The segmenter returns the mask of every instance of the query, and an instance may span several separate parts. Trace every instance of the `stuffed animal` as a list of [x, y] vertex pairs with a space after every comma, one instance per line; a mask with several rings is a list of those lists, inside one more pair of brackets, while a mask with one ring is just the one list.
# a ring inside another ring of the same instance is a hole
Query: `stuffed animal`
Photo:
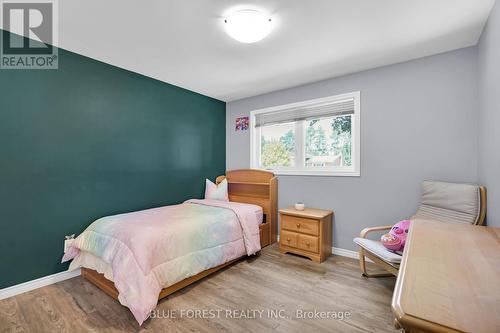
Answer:
[[409, 220], [404, 220], [395, 224], [387, 234], [382, 235], [381, 240], [382, 244], [388, 249], [395, 252], [399, 251], [403, 251], [405, 244], [411, 221]]

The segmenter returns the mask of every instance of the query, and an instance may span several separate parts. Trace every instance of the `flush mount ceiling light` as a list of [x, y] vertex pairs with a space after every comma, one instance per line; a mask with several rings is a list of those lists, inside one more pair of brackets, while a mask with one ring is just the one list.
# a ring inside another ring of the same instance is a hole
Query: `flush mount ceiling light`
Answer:
[[240, 10], [231, 13], [224, 21], [225, 30], [227, 34], [236, 40], [243, 43], [254, 43], [259, 41], [266, 37], [271, 31], [273, 27], [271, 19], [258, 10], [248, 9]]

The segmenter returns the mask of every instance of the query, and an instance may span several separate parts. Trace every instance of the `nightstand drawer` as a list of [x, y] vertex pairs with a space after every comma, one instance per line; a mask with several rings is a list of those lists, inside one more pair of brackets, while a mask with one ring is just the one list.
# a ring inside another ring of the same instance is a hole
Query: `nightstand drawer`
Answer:
[[290, 232], [283, 230], [282, 229], [280, 237], [280, 241], [281, 245], [297, 248], [298, 234], [293, 232]]
[[281, 220], [282, 228], [292, 231], [318, 236], [319, 234], [319, 224], [318, 220], [304, 218], [286, 215], [281, 215]]
[[319, 251], [319, 241], [318, 237], [311, 236], [300, 234], [299, 233], [298, 238], [297, 247], [304, 250], [316, 253], [320, 252]]

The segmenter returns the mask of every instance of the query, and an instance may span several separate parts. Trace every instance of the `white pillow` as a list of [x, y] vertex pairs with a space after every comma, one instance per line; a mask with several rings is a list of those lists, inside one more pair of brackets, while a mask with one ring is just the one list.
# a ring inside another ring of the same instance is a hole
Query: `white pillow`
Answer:
[[228, 184], [226, 179], [225, 179], [218, 185], [214, 184], [214, 183], [207, 179], [206, 180], [205, 199], [217, 200], [224, 201], [229, 201], [228, 194]]

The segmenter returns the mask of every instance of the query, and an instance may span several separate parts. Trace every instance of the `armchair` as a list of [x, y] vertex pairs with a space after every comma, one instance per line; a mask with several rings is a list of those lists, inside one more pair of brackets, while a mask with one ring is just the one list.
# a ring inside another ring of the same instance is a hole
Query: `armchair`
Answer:
[[[422, 192], [421, 203], [416, 213], [411, 219], [429, 219], [446, 222], [461, 223], [465, 223], [475, 225], [483, 225], [486, 213], [486, 188], [482, 186], [466, 184], [461, 184], [432, 181], [424, 181], [422, 184]], [[367, 236], [370, 233], [383, 231], [392, 229], [392, 225], [387, 226], [371, 227], [362, 230], [359, 237], [355, 238], [354, 242], [360, 247], [359, 252], [359, 261], [362, 274], [366, 277], [378, 277], [397, 276], [402, 256], [385, 248], [380, 241], [368, 239]], [[372, 260], [374, 263], [383, 268], [387, 272], [381, 273], [369, 273], [366, 268], [366, 257]]]

